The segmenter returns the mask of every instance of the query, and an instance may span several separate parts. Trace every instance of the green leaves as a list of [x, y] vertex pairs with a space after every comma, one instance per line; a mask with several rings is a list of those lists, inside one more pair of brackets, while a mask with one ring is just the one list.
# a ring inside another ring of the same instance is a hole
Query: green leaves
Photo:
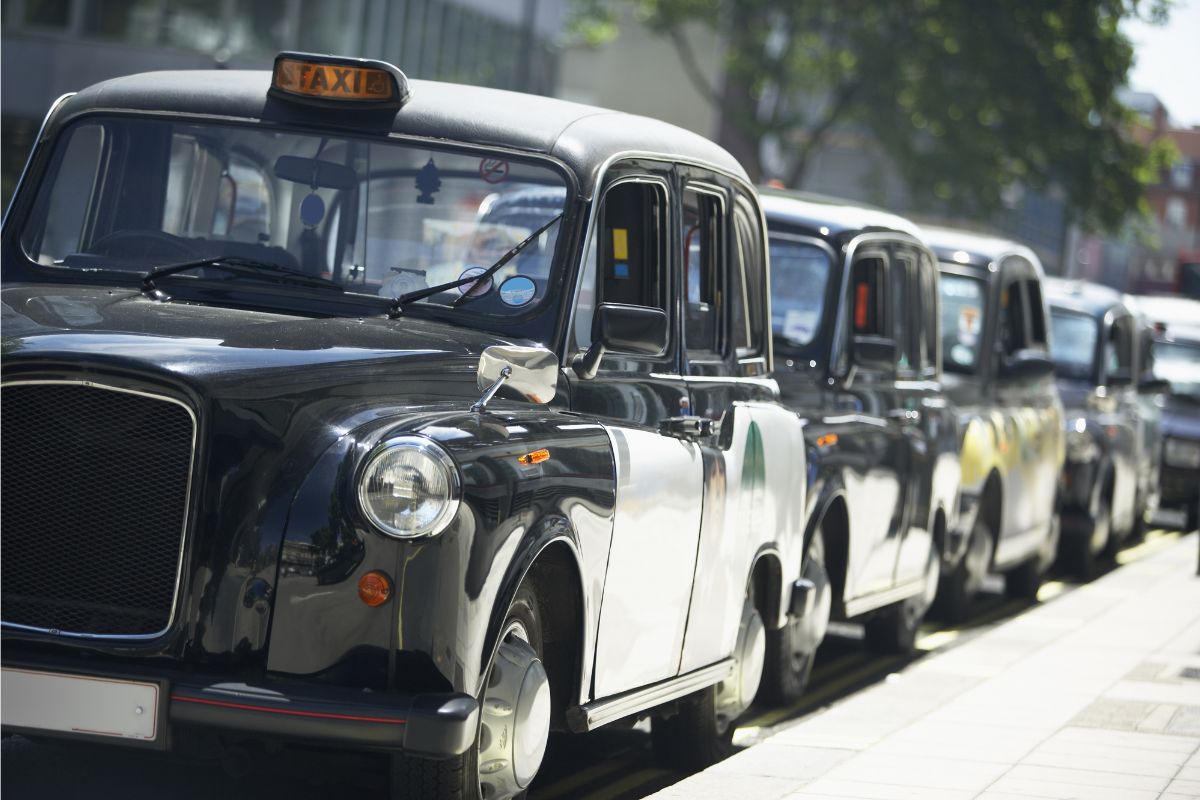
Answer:
[[[708, 87], [705, 96], [719, 105], [727, 121], [724, 138], [738, 139], [733, 150], [755, 177], [782, 177], [792, 186], [801, 186], [810, 155], [836, 131], [866, 132], [893, 162], [919, 206], [951, 202], [984, 215], [1003, 207], [1004, 188], [1018, 182], [1036, 188], [1059, 187], [1085, 227], [1114, 230], [1141, 207], [1144, 188], [1165, 162], [1163, 149], [1146, 147], [1136, 135], [1137, 119], [1115, 98], [1132, 64], [1132, 47], [1119, 30], [1120, 20], [1132, 15], [1162, 21], [1169, 5], [1163, 0], [995, 0], [971, 4], [956, 0], [836, 0], [623, 0], [646, 25], [679, 45], [686, 25], [700, 23], [720, 33], [724, 41], [724, 86]], [[759, 157], [764, 139], [782, 143], [791, 163], [790, 175], [763, 175]], [[615, 27], [614, 4], [595, 0], [576, 0], [577, 16]]]

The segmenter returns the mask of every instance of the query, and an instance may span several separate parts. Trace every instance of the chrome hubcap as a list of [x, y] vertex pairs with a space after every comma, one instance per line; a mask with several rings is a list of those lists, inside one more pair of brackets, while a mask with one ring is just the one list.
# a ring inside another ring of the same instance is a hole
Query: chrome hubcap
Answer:
[[970, 541], [968, 550], [965, 556], [967, 575], [966, 588], [969, 595], [974, 595], [981, 589], [991, 563], [994, 546], [991, 537], [976, 530]]
[[502, 800], [513, 797], [528, 787], [540, 768], [549, 738], [550, 706], [550, 687], [545, 669], [529, 642], [527, 633], [519, 623], [512, 624], [499, 647], [488, 675], [488, 684], [482, 705], [478, 753], [480, 793], [485, 800]]
[[751, 602], [747, 600], [740, 627], [735, 651], [737, 663], [733, 674], [718, 686], [716, 704], [718, 728], [723, 731], [750, 706], [760, 686], [765, 659], [766, 641], [765, 630], [761, 616]]

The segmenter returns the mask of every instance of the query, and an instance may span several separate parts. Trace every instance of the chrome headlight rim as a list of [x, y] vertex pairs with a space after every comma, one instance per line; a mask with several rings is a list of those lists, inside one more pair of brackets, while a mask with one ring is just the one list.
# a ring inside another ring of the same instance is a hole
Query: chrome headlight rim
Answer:
[[[356, 494], [359, 510], [368, 523], [381, 533], [395, 539], [409, 540], [433, 537], [443, 532], [458, 514], [462, 498], [462, 486], [461, 475], [458, 465], [442, 445], [430, 438], [414, 434], [399, 434], [386, 437], [372, 448], [363, 461], [356, 480]], [[440, 511], [432, 521], [418, 528], [411, 530], [400, 529], [384, 521], [373, 508], [368, 496], [370, 475], [379, 460], [399, 449], [411, 449], [430, 459], [444, 474], [448, 491]]]

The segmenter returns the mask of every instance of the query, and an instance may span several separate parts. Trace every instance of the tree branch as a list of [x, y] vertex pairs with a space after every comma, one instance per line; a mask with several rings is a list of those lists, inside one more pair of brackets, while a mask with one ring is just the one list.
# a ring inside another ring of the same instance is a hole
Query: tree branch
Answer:
[[796, 157], [789, 173], [786, 185], [790, 188], [799, 188], [810, 159], [816, 149], [820, 147], [833, 126], [839, 121], [851, 103], [862, 84], [862, 78], [843, 84], [834, 92], [832, 100], [828, 105], [820, 122], [813, 127], [804, 140], [797, 148]]
[[671, 26], [665, 30], [665, 34], [670, 38], [680, 58], [682, 65], [687, 76], [699, 94], [714, 108], [720, 108], [720, 94], [705, 77], [689, 41], [681, 29], [675, 26]]

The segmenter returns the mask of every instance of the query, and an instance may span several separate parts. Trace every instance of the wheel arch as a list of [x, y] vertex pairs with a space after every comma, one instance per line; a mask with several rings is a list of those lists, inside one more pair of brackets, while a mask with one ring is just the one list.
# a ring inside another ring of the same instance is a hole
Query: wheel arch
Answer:
[[804, 538], [805, 553], [813, 537], [820, 530], [825, 550], [825, 567], [833, 590], [832, 603], [833, 616], [845, 616], [844, 605], [849, 555], [849, 515], [845, 491], [839, 486], [829, 484], [829, 489], [816, 507], [816, 512], [812, 514]]

